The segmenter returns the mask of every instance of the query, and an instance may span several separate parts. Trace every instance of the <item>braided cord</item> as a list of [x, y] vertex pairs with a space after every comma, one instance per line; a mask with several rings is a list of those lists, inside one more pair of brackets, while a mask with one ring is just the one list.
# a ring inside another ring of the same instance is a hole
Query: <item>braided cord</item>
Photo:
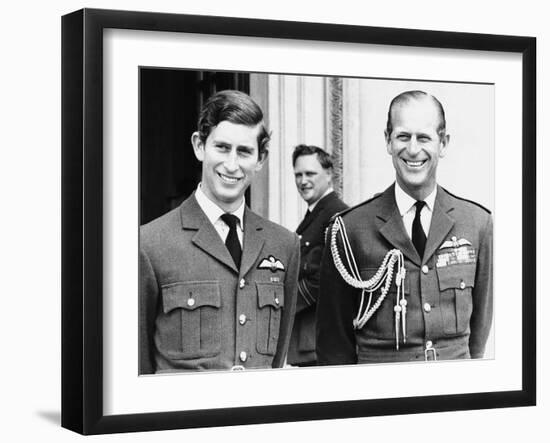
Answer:
[[[402, 252], [397, 249], [390, 250], [385, 256], [380, 266], [374, 276], [366, 281], [361, 279], [357, 265], [344, 223], [341, 217], [337, 217], [334, 222], [331, 229], [330, 248], [334, 264], [342, 278], [348, 285], [361, 290], [361, 299], [359, 309], [356, 317], [353, 321], [354, 329], [361, 329], [378, 309], [385, 298], [391, 285], [394, 273], [394, 268], [397, 262], [396, 284], [398, 288], [398, 294], [405, 276], [404, 258]], [[340, 234], [344, 252], [348, 266], [352, 272], [350, 273], [344, 264], [337, 245], [337, 236], [339, 232]], [[371, 307], [373, 293], [381, 287], [382, 287], [381, 293], [374, 304]], [[366, 308], [364, 305], [366, 292], [370, 294]]]

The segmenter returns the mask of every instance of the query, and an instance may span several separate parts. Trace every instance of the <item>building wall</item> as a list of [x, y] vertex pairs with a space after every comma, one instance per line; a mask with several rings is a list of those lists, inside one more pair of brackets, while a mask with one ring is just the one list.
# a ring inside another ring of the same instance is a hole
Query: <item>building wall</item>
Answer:
[[329, 79], [325, 77], [251, 74], [251, 94], [259, 103], [265, 111], [268, 124], [272, 132], [270, 144], [270, 151], [268, 163], [256, 181], [252, 193], [252, 207], [256, 211], [291, 230], [295, 230], [307, 208], [297, 192], [293, 178], [292, 155], [295, 146], [302, 143], [320, 146], [331, 152], [332, 148], [329, 128], [330, 106], [327, 97], [327, 91], [329, 87]]
[[394, 181], [395, 175], [390, 156], [387, 154], [384, 137], [388, 107], [392, 98], [406, 90], [421, 89], [436, 96], [444, 106], [450, 143], [446, 156], [440, 161], [438, 169], [438, 182], [455, 194], [478, 202], [493, 211], [494, 205], [494, 157], [495, 153], [494, 124], [494, 85], [401, 81], [384, 79], [332, 78], [324, 77], [251, 74], [251, 93], [264, 109], [272, 133], [269, 161], [253, 188], [252, 208], [293, 231], [303, 216], [306, 208], [295, 188], [291, 160], [292, 151], [298, 143], [315, 144], [334, 154], [341, 168], [341, 175], [334, 185], [348, 204], [354, 205], [382, 191]]
[[494, 85], [424, 82], [394, 81], [372, 79], [344, 79], [344, 197], [349, 204], [356, 204], [385, 189], [394, 179], [395, 175], [391, 160], [386, 150], [384, 137], [389, 103], [395, 96], [404, 91], [418, 89], [432, 94], [440, 100], [446, 113], [447, 131], [450, 136], [450, 143], [445, 157], [439, 162], [437, 179], [439, 184], [460, 196], [477, 201], [490, 209], [494, 210], [495, 174], [494, 164], [495, 148], [494, 119]]

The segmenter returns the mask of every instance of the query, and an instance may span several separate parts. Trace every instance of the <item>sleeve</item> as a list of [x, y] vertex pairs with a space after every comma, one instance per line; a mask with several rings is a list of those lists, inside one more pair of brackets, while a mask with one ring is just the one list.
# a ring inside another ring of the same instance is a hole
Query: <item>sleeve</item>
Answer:
[[[316, 314], [316, 352], [319, 365], [356, 364], [357, 360], [355, 333], [353, 326], [353, 322], [357, 309], [357, 291], [343, 280], [335, 266], [331, 253], [329, 232], [321, 263], [320, 288]], [[340, 242], [336, 245], [342, 250]]]
[[301, 257], [300, 271], [299, 275], [298, 288], [297, 313], [308, 307], [316, 304], [318, 299], [320, 285], [321, 263], [325, 246], [325, 241], [327, 229], [331, 221], [338, 212], [347, 208], [347, 205], [339, 201], [325, 209], [319, 218], [320, 223], [317, 226], [318, 234], [322, 240], [320, 244], [312, 248], [306, 255]]
[[475, 286], [472, 293], [473, 309], [470, 324], [471, 333], [469, 343], [470, 353], [472, 358], [482, 358], [484, 354], [487, 340], [491, 329], [493, 313], [493, 228], [491, 215], [489, 217], [484, 230], [480, 237], [480, 242], [478, 254], [478, 260], [476, 272]]
[[306, 256], [301, 258], [299, 278], [298, 281], [298, 295], [296, 312], [297, 313], [310, 306], [314, 305], [317, 301], [320, 282], [320, 264], [322, 259], [323, 245], [318, 245], [311, 249]]
[[155, 319], [159, 293], [157, 281], [150, 260], [144, 251], [140, 249], [139, 258], [139, 374], [151, 374], [155, 372], [154, 357], [154, 331]]
[[300, 245], [298, 236], [295, 235], [292, 247], [292, 252], [287, 267], [284, 286], [285, 294], [285, 303], [280, 324], [279, 338], [275, 355], [272, 364], [272, 368], [283, 367], [287, 353], [296, 310], [298, 274], [300, 261]]

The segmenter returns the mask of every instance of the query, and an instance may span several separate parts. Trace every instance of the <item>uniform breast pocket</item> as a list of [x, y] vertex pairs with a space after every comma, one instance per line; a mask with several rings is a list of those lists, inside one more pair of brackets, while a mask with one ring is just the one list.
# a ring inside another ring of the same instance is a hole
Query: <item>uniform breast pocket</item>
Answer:
[[161, 339], [161, 345], [164, 350], [172, 354], [177, 358], [196, 358], [214, 356], [220, 352], [221, 346], [221, 316], [220, 312], [221, 304], [220, 288], [217, 281], [196, 281], [172, 284], [162, 288], [163, 309], [165, 316], [157, 325]]
[[474, 263], [467, 264], [451, 265], [437, 268], [437, 274], [439, 283], [441, 312], [443, 317], [443, 329], [446, 334], [458, 334], [466, 332], [469, 326], [473, 306], [472, 303], [472, 289], [474, 288], [476, 264]]
[[267, 355], [274, 355], [276, 351], [279, 335], [282, 308], [284, 307], [284, 287], [282, 283], [256, 283], [257, 289], [258, 303], [256, 333], [257, 337], [256, 344], [257, 352]]
[[[395, 272], [394, 272], [391, 284], [386, 296], [379, 307], [364, 327], [381, 339], [393, 339], [395, 335], [394, 307], [397, 302], [397, 287], [395, 283]], [[360, 270], [361, 278], [365, 281], [373, 277], [379, 268], [367, 268]], [[406, 300], [409, 301], [408, 296], [410, 292], [409, 287], [409, 278], [407, 275], [403, 283]], [[373, 294], [371, 307], [375, 305], [382, 293], [382, 289], [378, 289]], [[365, 296], [365, 300], [364, 304], [366, 305], [368, 300], [368, 292]], [[358, 297], [360, 297], [360, 291], [358, 291]]]

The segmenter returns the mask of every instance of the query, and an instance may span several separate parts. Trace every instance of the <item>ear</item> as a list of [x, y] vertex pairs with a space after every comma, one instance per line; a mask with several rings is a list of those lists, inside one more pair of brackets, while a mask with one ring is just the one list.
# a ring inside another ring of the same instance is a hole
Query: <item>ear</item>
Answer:
[[450, 139], [450, 135], [448, 134], [446, 134], [440, 142], [440, 151], [439, 155], [440, 157], [444, 157], [446, 154], [447, 149]]
[[191, 137], [191, 142], [193, 146], [194, 153], [197, 159], [201, 162], [203, 161], [204, 157], [204, 143], [201, 141], [199, 132], [194, 132]]
[[262, 168], [268, 157], [268, 152], [266, 149], [260, 156], [259, 160], [257, 163], [255, 168], [255, 172], [259, 172]]
[[391, 139], [391, 134], [388, 134], [387, 130], [384, 130], [384, 136], [386, 144], [386, 147], [387, 153], [391, 155], [392, 154], [391, 149], [390, 143]]

